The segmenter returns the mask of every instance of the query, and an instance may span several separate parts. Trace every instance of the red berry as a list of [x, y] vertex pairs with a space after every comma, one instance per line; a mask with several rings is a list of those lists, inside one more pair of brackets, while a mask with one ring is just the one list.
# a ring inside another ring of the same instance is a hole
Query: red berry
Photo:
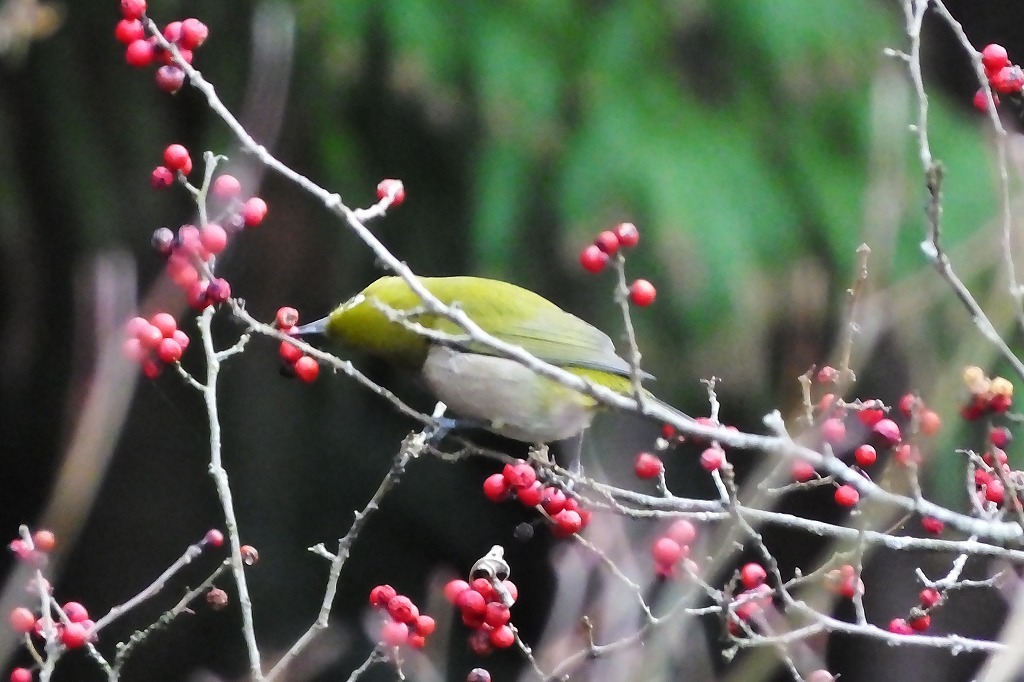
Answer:
[[148, 354], [148, 350], [142, 346], [141, 342], [136, 338], [125, 339], [125, 341], [122, 345], [122, 354], [128, 359], [133, 362], [140, 363], [145, 360]]
[[445, 597], [450, 603], [455, 604], [461, 594], [470, 588], [469, 584], [464, 580], [454, 579], [445, 584], [444, 589], [444, 593]]
[[85, 606], [78, 602], [72, 601], [64, 604], [62, 609], [70, 621], [74, 623], [81, 623], [89, 618], [88, 612]]
[[267, 203], [259, 197], [252, 197], [243, 204], [241, 211], [242, 218], [246, 227], [254, 227], [260, 224], [264, 219], [268, 211]]
[[183, 87], [185, 79], [185, 73], [179, 66], [165, 64], [157, 69], [155, 76], [155, 81], [157, 86], [160, 90], [169, 94], [175, 94]]
[[510, 621], [510, 608], [500, 601], [492, 601], [487, 604], [484, 616], [484, 622], [492, 627], [499, 627], [506, 624]]
[[561, 536], [567, 536], [572, 535], [580, 531], [583, 527], [583, 521], [579, 512], [574, 510], [564, 509], [553, 517], [556, 527], [557, 534]]
[[506, 479], [502, 474], [498, 473], [488, 476], [485, 480], [483, 486], [483, 490], [486, 497], [494, 502], [500, 502], [508, 499], [510, 492], [510, 488]]
[[857, 417], [861, 423], [868, 427], [872, 427], [885, 416], [884, 410], [877, 408], [868, 408], [857, 411]]
[[55, 548], [56, 540], [54, 533], [51, 530], [41, 529], [33, 533], [32, 538], [33, 546], [37, 551], [46, 552], [50, 552]]
[[921, 452], [917, 445], [909, 443], [903, 443], [895, 449], [895, 458], [897, 462], [904, 466], [919, 465], [922, 461], [922, 457]]
[[990, 502], [994, 503], [998, 505], [1003, 503], [1005, 496], [1004, 486], [1000, 480], [993, 478], [988, 484], [985, 489], [985, 499]]
[[665, 535], [675, 541], [681, 546], [686, 546], [692, 543], [696, 538], [697, 532], [693, 524], [688, 519], [680, 519], [673, 522], [670, 526]]
[[155, 379], [163, 372], [163, 365], [155, 360], [147, 358], [143, 362], [141, 366], [143, 372], [146, 377], [150, 379]]
[[856, 488], [850, 485], [842, 485], [837, 488], [834, 496], [836, 501], [840, 506], [849, 507], [856, 505], [859, 500], [859, 493]]
[[905, 619], [901, 618], [895, 618], [890, 621], [888, 628], [889, 631], [896, 634], [906, 635], [913, 634], [914, 631]]
[[941, 428], [941, 418], [934, 410], [923, 410], [919, 416], [919, 428], [922, 434], [929, 436], [935, 436]]
[[151, 184], [154, 189], [164, 189], [172, 185], [174, 181], [174, 173], [168, 168], [164, 166], [158, 166], [152, 171], [151, 178]]
[[242, 545], [239, 550], [243, 563], [248, 566], [251, 566], [257, 563], [259, 559], [259, 553], [257, 549], [250, 545]]
[[369, 601], [370, 605], [376, 608], [387, 608], [390, 602], [398, 596], [397, 591], [391, 585], [383, 584], [372, 588], [369, 594]]
[[386, 179], [378, 183], [376, 190], [378, 199], [383, 200], [388, 197], [392, 197], [391, 202], [391, 206], [397, 206], [404, 202], [405, 196], [404, 185], [401, 180], [393, 179]]
[[384, 645], [395, 647], [400, 646], [407, 643], [409, 635], [409, 627], [405, 623], [388, 620], [381, 626], [380, 640]]
[[509, 486], [513, 488], [530, 487], [537, 479], [535, 470], [524, 460], [518, 460], [513, 463], [509, 463], [504, 466], [502, 474]]
[[549, 486], [544, 489], [542, 501], [542, 505], [546, 513], [553, 516], [564, 509], [568, 498], [560, 488]]
[[[983, 88], [979, 88], [976, 92], [973, 98], [973, 104], [981, 113], [988, 113], [988, 96], [986, 90]], [[992, 95], [993, 104], [998, 106], [999, 102], [999, 98], [994, 92]]]
[[637, 228], [632, 222], [624, 222], [615, 226], [613, 231], [618, 240], [619, 244], [623, 247], [634, 247], [639, 241], [640, 236]]
[[919, 400], [917, 396], [911, 393], [907, 393], [901, 397], [898, 403], [898, 408], [903, 415], [908, 417], [912, 416], [915, 406], [919, 405]]
[[634, 470], [637, 477], [643, 479], [656, 478], [663, 470], [663, 464], [660, 458], [653, 454], [648, 452], [641, 452], [636, 456], [634, 464]]
[[510, 580], [506, 580], [501, 583], [511, 600], [513, 604], [518, 600], [518, 595], [519, 595], [517, 586]]
[[795, 481], [800, 482], [806, 482], [815, 477], [816, 473], [814, 468], [809, 462], [798, 460], [792, 463], [792, 476]]
[[515, 635], [511, 628], [507, 624], [492, 630], [489, 637], [491, 643], [494, 647], [499, 649], [511, 647], [515, 641]]
[[295, 308], [286, 306], [278, 309], [275, 318], [276, 325], [282, 330], [286, 330], [296, 325], [299, 320], [299, 313]]
[[238, 179], [231, 175], [227, 174], [223, 174], [214, 179], [211, 190], [213, 196], [223, 199], [232, 199], [238, 196], [241, 192], [241, 185]]
[[210, 223], [203, 227], [200, 233], [200, 237], [202, 245], [210, 254], [216, 255], [222, 252], [226, 247], [228, 238], [227, 233], [224, 228], [215, 223]]
[[919, 600], [922, 607], [928, 609], [933, 607], [941, 601], [941, 595], [939, 591], [933, 588], [924, 588], [919, 595]]
[[119, 21], [115, 29], [115, 38], [125, 46], [137, 40], [145, 38], [145, 30], [143, 24], [137, 19], [126, 19]]
[[420, 615], [412, 626], [416, 633], [417, 634], [423, 637], [428, 636], [434, 632], [436, 628], [436, 623], [435, 619], [427, 615]]
[[169, 338], [173, 336], [174, 332], [177, 328], [177, 322], [172, 314], [164, 312], [154, 314], [150, 319], [149, 323], [158, 329], [165, 338]]
[[912, 630], [919, 632], [926, 631], [930, 626], [930, 616], [926, 614], [915, 616], [909, 619], [909, 625]]
[[[468, 639], [468, 644], [472, 652], [478, 656], [485, 656], [489, 654], [493, 651], [493, 647], [490, 641], [489, 632], [483, 629], [479, 629], [472, 632]], [[473, 627], [480, 627], [478, 625]]]
[[993, 446], [999, 448], [1004, 448], [1009, 444], [1012, 439], [1012, 434], [1007, 427], [1003, 426], [998, 427], [994, 427], [990, 430], [989, 439]]
[[125, 53], [125, 60], [131, 66], [137, 68], [142, 68], [151, 64], [155, 57], [155, 52], [152, 44], [148, 41], [144, 39], [137, 39], [127, 45]]
[[282, 341], [279, 347], [279, 354], [282, 359], [289, 364], [295, 364], [304, 355], [303, 351], [293, 344], [287, 341]]
[[173, 171], [180, 171], [187, 175], [192, 167], [192, 161], [188, 151], [182, 144], [171, 144], [165, 148], [163, 155], [163, 159], [166, 166]]
[[[11, 673], [10, 678], [10, 682], [32, 682], [33, 680], [32, 672], [28, 669], [24, 668], [15, 668]], [[491, 679], [488, 677], [487, 682]]]
[[190, 17], [181, 22], [181, 27], [180, 44], [183, 49], [194, 50], [203, 44], [209, 35], [209, 29], [203, 22], [195, 18]]
[[991, 85], [995, 91], [1001, 94], [1010, 94], [1019, 93], [1024, 87], [1024, 72], [1019, 66], [1011, 65], [999, 69], [990, 80]]
[[157, 348], [157, 356], [164, 365], [170, 365], [177, 362], [181, 357], [181, 346], [173, 339], [164, 339]]
[[846, 428], [843, 419], [836, 417], [830, 417], [823, 422], [821, 426], [821, 432], [823, 440], [828, 443], [834, 445], [844, 441], [846, 434]]
[[172, 338], [180, 347], [182, 351], [186, 350], [189, 344], [189, 338], [185, 332], [179, 329], [174, 331]]
[[669, 537], [664, 536], [658, 538], [653, 544], [651, 548], [651, 553], [652, 557], [657, 564], [669, 565], [673, 565], [683, 557], [683, 549], [677, 541]]
[[315, 359], [309, 356], [303, 356], [296, 361], [294, 365], [295, 375], [301, 380], [307, 383], [311, 383], [317, 378], [319, 371], [319, 365]]
[[924, 517], [921, 521], [922, 527], [929, 533], [937, 535], [942, 533], [944, 529], [944, 522], [934, 517]]
[[70, 649], [78, 648], [84, 646], [88, 639], [88, 631], [82, 624], [73, 622], [64, 626], [61, 631], [61, 642]]
[[36, 618], [33, 612], [27, 608], [23, 607], [16, 607], [10, 612], [9, 620], [12, 627], [15, 631], [23, 634], [31, 632], [35, 629], [36, 623]]
[[146, 10], [146, 0], [121, 0], [120, 5], [123, 16], [127, 19], [138, 19], [144, 15]]
[[1004, 47], [998, 44], [988, 44], [983, 49], [981, 53], [982, 62], [986, 71], [993, 72], [1010, 64], [1007, 51]]
[[997, 413], [1003, 413], [1008, 410], [1012, 403], [1012, 397], [1005, 395], [994, 395], [988, 402], [988, 408]]
[[603, 251], [595, 244], [590, 244], [582, 250], [579, 256], [579, 260], [582, 267], [587, 271], [591, 273], [597, 273], [603, 270], [609, 259], [608, 254]]
[[720, 447], [714, 446], [705, 449], [700, 456], [700, 464], [706, 471], [711, 472], [720, 469], [724, 461], [724, 454]]
[[595, 239], [594, 244], [603, 252], [611, 256], [618, 252], [620, 244], [619, 240], [615, 232], [606, 230], [600, 233]]
[[482, 616], [485, 612], [486, 608], [486, 601], [483, 595], [476, 591], [468, 588], [464, 590], [458, 595], [455, 601], [455, 606], [459, 608], [464, 614], [474, 614]]
[[520, 503], [527, 507], [535, 507], [542, 503], [544, 487], [540, 481], [535, 481], [530, 487], [524, 487], [516, 489], [515, 493], [517, 498]]
[[740, 575], [741, 581], [746, 589], [753, 589], [763, 585], [767, 577], [767, 572], [760, 564], [751, 562], [746, 564], [741, 568]]
[[181, 40], [182, 21], [174, 21], [167, 24], [164, 28], [162, 33], [166, 40], [171, 43], [177, 43]]
[[405, 623], [413, 623], [419, 618], [419, 611], [410, 598], [404, 595], [397, 595], [387, 602], [387, 610], [390, 616], [397, 621]]
[[839, 371], [835, 368], [829, 365], [825, 365], [818, 370], [816, 377], [816, 382], [823, 384], [828, 384], [835, 383], [839, 377]]
[[644, 279], [637, 279], [630, 285], [629, 292], [631, 301], [636, 305], [641, 307], [645, 307], [653, 303], [657, 293], [654, 285]]
[[211, 529], [204, 535], [203, 544], [207, 544], [216, 548], [222, 546], [224, 541], [224, 535], [219, 529]]
[[873, 432], [888, 445], [895, 445], [901, 441], [901, 434], [898, 425], [890, 419], [885, 418], [878, 421], [872, 428]]
[[150, 324], [139, 332], [136, 336], [144, 348], [154, 349], [164, 340], [164, 336], [158, 328]]
[[868, 444], [863, 444], [855, 450], [854, 455], [857, 462], [861, 467], [868, 467], [875, 463], [877, 457], [877, 453], [874, 447]]

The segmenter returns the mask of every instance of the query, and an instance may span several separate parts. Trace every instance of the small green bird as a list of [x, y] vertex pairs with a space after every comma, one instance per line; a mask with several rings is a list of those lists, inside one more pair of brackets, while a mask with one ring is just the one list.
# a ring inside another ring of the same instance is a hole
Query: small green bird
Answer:
[[[495, 355], [491, 350], [476, 342], [439, 343], [415, 332], [399, 322], [390, 320], [380, 306], [407, 313], [422, 309], [422, 302], [401, 277], [383, 276], [322, 319], [296, 329], [299, 334], [322, 333], [349, 348], [418, 372], [428, 389], [456, 414], [505, 437], [536, 444], [568, 439], [585, 431], [600, 406], [595, 399], [535, 373], [516, 361]], [[424, 287], [446, 305], [457, 305], [480, 327], [498, 339], [521, 347], [536, 357], [622, 394], [633, 393], [629, 362], [616, 354], [613, 342], [605, 333], [533, 292], [510, 283], [478, 277], [419, 278]], [[421, 313], [410, 318], [421, 326], [457, 337], [466, 335], [458, 326], [443, 316]]]

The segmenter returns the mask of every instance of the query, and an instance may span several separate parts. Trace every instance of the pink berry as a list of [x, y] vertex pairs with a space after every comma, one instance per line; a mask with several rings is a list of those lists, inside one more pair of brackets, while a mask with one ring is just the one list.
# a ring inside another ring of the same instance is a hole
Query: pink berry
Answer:
[[421, 614], [412, 626], [417, 634], [424, 637], [428, 636], [434, 632], [436, 628], [436, 623], [435, 619], [427, 615], [423, 615]]
[[590, 244], [582, 250], [579, 256], [579, 260], [582, 267], [587, 271], [591, 273], [597, 273], [604, 269], [609, 259], [609, 255], [594, 244]]
[[906, 635], [913, 634], [914, 630], [910, 626], [906, 620], [902, 618], [895, 618], [890, 621], [888, 628], [889, 631], [896, 634]]
[[[988, 113], [988, 96], [984, 88], [979, 88], [974, 95], [972, 102], [976, 109], [983, 113]], [[999, 102], [998, 96], [994, 93], [992, 95], [992, 100], [994, 105], [998, 106]]]
[[919, 398], [915, 395], [911, 393], [906, 393], [898, 400], [898, 408], [903, 415], [907, 417], [912, 416], [915, 407], [920, 404]]
[[648, 479], [657, 477], [663, 470], [663, 464], [660, 458], [653, 454], [648, 452], [641, 452], [636, 457], [634, 463], [634, 470], [637, 477], [643, 479]]
[[259, 197], [252, 197], [243, 204], [241, 211], [242, 218], [246, 227], [254, 227], [260, 224], [264, 219], [268, 211], [267, 203]]
[[16, 607], [11, 611], [9, 619], [11, 626], [16, 632], [23, 633], [28, 633], [34, 631], [36, 624], [36, 618], [34, 613], [26, 607]]
[[921, 521], [922, 527], [929, 533], [937, 535], [942, 533], [944, 529], [944, 522], [934, 517], [924, 517]]
[[164, 338], [168, 338], [172, 337], [174, 332], [177, 328], [177, 323], [174, 317], [170, 313], [164, 312], [154, 314], [150, 319], [149, 323], [160, 331]]
[[499, 601], [490, 601], [486, 607], [484, 617], [484, 622], [492, 627], [499, 627], [508, 623], [511, 616], [509, 607]]
[[409, 597], [402, 595], [396, 595], [387, 604], [387, 610], [390, 616], [397, 621], [405, 623], [414, 623], [419, 616], [419, 610]]
[[679, 543], [669, 537], [658, 537], [652, 546], [651, 551], [652, 557], [656, 563], [666, 565], [673, 565], [683, 557], [683, 550]]
[[65, 603], [62, 607], [62, 609], [72, 623], [79, 623], [88, 619], [89, 615], [85, 606], [78, 602], [73, 601]]
[[486, 601], [483, 595], [476, 591], [468, 587], [458, 595], [455, 601], [455, 606], [459, 608], [463, 613], [478, 614], [482, 616], [485, 612], [486, 608]]
[[857, 462], [861, 467], [868, 467], [875, 463], [877, 457], [877, 453], [874, 447], [868, 444], [863, 444], [855, 450], [854, 455]]
[[394, 647], [401, 646], [407, 642], [409, 635], [409, 629], [406, 623], [389, 620], [382, 625], [380, 639], [383, 644]]
[[815, 477], [816, 473], [815, 469], [810, 463], [801, 460], [793, 461], [792, 470], [792, 476], [795, 481], [800, 482], [806, 482]]
[[189, 338], [185, 332], [179, 329], [174, 331], [172, 338], [180, 347], [182, 351], [186, 350], [189, 344]]
[[992, 479], [985, 488], [985, 499], [990, 502], [994, 503], [998, 505], [1003, 503], [1005, 496], [1005, 492], [1004, 487], [1001, 481], [997, 479]]
[[298, 359], [294, 366], [295, 374], [299, 379], [309, 384], [317, 378], [319, 371], [319, 364], [315, 359], [309, 356], [304, 356]]
[[700, 456], [700, 464], [706, 471], [711, 472], [720, 469], [724, 461], [724, 454], [720, 447], [714, 446], [705, 449]]
[[394, 179], [385, 179], [378, 184], [376, 189], [378, 199], [382, 200], [390, 196], [392, 197], [392, 206], [397, 206], [404, 202], [405, 196], [404, 184], [400, 180]]
[[135, 41], [145, 38], [145, 30], [141, 22], [137, 19], [126, 19], [121, 20], [117, 25], [115, 29], [115, 38], [120, 42], [126, 46]]
[[180, 44], [183, 49], [194, 50], [203, 44], [209, 35], [209, 28], [201, 21], [195, 18], [190, 17], [181, 22], [181, 27]]
[[618, 239], [619, 244], [623, 247], [634, 247], [639, 241], [640, 235], [638, 229], [633, 223], [628, 222], [624, 222], [617, 225], [613, 230], [614, 234]]
[[81, 648], [88, 640], [88, 632], [82, 624], [73, 622], [64, 626], [61, 631], [61, 642], [70, 649]]
[[155, 57], [155, 52], [152, 45], [149, 41], [142, 39], [137, 39], [127, 45], [125, 53], [125, 60], [131, 66], [137, 68], [142, 68], [151, 64]]
[[10, 682], [33, 682], [33, 677], [32, 672], [28, 669], [24, 668], [15, 668], [11, 673], [10, 678]]
[[928, 609], [932, 608], [941, 601], [941, 593], [937, 590], [933, 588], [924, 588], [919, 595], [919, 600], [922, 607]]
[[876, 423], [872, 428], [873, 432], [884, 441], [886, 445], [895, 445], [901, 441], [901, 434], [898, 425], [892, 420], [887, 418], [883, 418]]
[[1009, 444], [1012, 439], [1012, 434], [1007, 427], [1003, 426], [998, 427], [994, 427], [990, 430], [989, 439], [993, 446], [997, 448], [1004, 448]]
[[697, 532], [692, 522], [686, 519], [680, 519], [673, 522], [664, 535], [672, 539], [681, 546], [686, 546], [692, 543], [696, 538]]
[[834, 497], [838, 505], [845, 507], [852, 507], [857, 504], [860, 495], [856, 488], [850, 485], [842, 485], [837, 488]]
[[227, 233], [224, 228], [215, 223], [209, 223], [203, 227], [200, 233], [200, 239], [203, 247], [211, 254], [216, 255], [221, 253], [226, 247], [228, 238]]
[[494, 629], [490, 632], [490, 642], [494, 647], [499, 649], [511, 647], [515, 641], [515, 635], [511, 628], [507, 625], [502, 626]]
[[490, 674], [486, 669], [480, 668], [473, 668], [466, 677], [466, 682], [492, 682], [492, 678]]
[[151, 176], [151, 184], [154, 189], [164, 189], [171, 186], [174, 181], [174, 174], [168, 167], [160, 165], [153, 169]]
[[741, 568], [740, 575], [741, 581], [746, 589], [753, 589], [763, 585], [767, 577], [767, 572], [760, 564], [751, 562], [746, 564]]
[[224, 535], [219, 529], [210, 529], [204, 536], [203, 544], [207, 544], [213, 547], [217, 548], [222, 546], [224, 541]]
[[1019, 93], [1024, 87], [1024, 71], [1018, 66], [1012, 65], [1010, 66], [1005, 66], [997, 71], [990, 81], [993, 89], [1000, 94], [1010, 94]]
[[238, 196], [241, 192], [241, 185], [238, 179], [231, 175], [227, 174], [223, 174], [214, 179], [211, 190], [213, 196], [223, 199], [232, 199]]
[[821, 432], [823, 440], [830, 444], [835, 445], [843, 441], [846, 436], [846, 427], [843, 419], [836, 417], [830, 417], [823, 422], [821, 426]]
[[646, 307], [654, 302], [656, 295], [656, 288], [648, 281], [644, 279], [637, 279], [630, 285], [629, 292], [630, 298], [633, 303], [640, 307]]
[[164, 338], [157, 347], [157, 356], [164, 364], [171, 364], [177, 362], [181, 358], [183, 353], [179, 344], [171, 338]]
[[32, 536], [32, 541], [34, 546], [37, 551], [45, 552], [50, 552], [55, 548], [56, 542], [55, 534], [51, 531], [46, 529], [41, 529], [34, 532]]
[[459, 596], [464, 592], [470, 588], [469, 584], [464, 580], [454, 579], [445, 584], [444, 589], [445, 598], [454, 605], [457, 601]]
[[284, 330], [289, 329], [297, 324], [299, 320], [299, 313], [295, 308], [286, 306], [278, 309], [275, 316], [275, 322], [278, 328]]

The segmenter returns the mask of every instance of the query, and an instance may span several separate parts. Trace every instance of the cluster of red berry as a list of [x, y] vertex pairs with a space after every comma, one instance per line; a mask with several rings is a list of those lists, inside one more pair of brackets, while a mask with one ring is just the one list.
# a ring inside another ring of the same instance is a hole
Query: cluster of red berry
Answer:
[[[241, 184], [234, 176], [223, 174], [214, 179], [209, 190], [212, 208], [218, 209], [217, 217], [201, 226], [181, 225], [176, 233], [165, 227], [158, 228], [152, 235], [152, 247], [166, 259], [166, 271], [174, 283], [185, 292], [189, 304], [197, 311], [224, 301], [232, 295], [230, 285], [225, 279], [214, 277], [212, 270], [215, 257], [227, 248], [230, 236], [247, 227], [255, 227], [263, 221], [268, 210], [265, 202], [257, 196], [241, 201]], [[172, 185], [176, 176], [184, 185], [193, 168], [191, 156], [183, 145], [172, 144], [165, 148], [163, 155], [164, 164], [154, 168], [151, 179], [154, 188], [164, 188]]]
[[[999, 105], [998, 95], [1019, 95], [1024, 87], [1024, 71], [1021, 67], [1010, 62], [1007, 51], [1003, 46], [996, 44], [989, 44], [982, 49], [981, 56], [982, 62], [989, 84], [993, 91], [993, 103]], [[976, 93], [973, 100], [974, 106], [982, 112], [988, 112], [988, 97], [985, 88], [980, 88]]]
[[[127, 63], [136, 68], [144, 68], [156, 63], [162, 63], [156, 73], [156, 83], [161, 90], [173, 94], [183, 86], [186, 73], [173, 62], [172, 53], [159, 44], [155, 36], [146, 37], [146, 26], [143, 22], [146, 10], [146, 0], [121, 0], [122, 19], [115, 28], [115, 37], [126, 46], [125, 58]], [[195, 18], [188, 18], [181, 21], [174, 21], [164, 27], [162, 34], [166, 41], [175, 46], [183, 61], [191, 65], [194, 51], [204, 43], [209, 34], [209, 29], [203, 22]]]
[[905, 618], [893, 618], [888, 625], [888, 630], [896, 634], [913, 634], [926, 631], [930, 627], [931, 621], [930, 612], [944, 602], [944, 594], [932, 587], [926, 587], [919, 593], [919, 605], [911, 609], [909, 616]]
[[747, 623], [758, 613], [771, 603], [773, 590], [766, 584], [767, 572], [761, 564], [751, 562], [744, 565], [737, 574], [737, 578], [741, 591], [735, 595], [728, 622], [729, 633], [735, 636], [743, 635]]
[[379, 631], [378, 638], [379, 642], [387, 646], [396, 647], [407, 645], [420, 650], [425, 646], [426, 638], [436, 629], [436, 622], [432, 617], [422, 614], [409, 597], [400, 594], [389, 584], [375, 586], [370, 592], [369, 599], [370, 605], [386, 614]]
[[515, 632], [510, 624], [511, 617], [510, 608], [518, 598], [518, 588], [511, 580], [495, 581], [481, 576], [469, 582], [459, 579], [449, 581], [444, 588], [445, 598], [460, 610], [463, 623], [473, 630], [468, 639], [470, 647], [477, 655], [486, 655], [496, 648], [501, 649], [511, 647], [515, 642]]
[[164, 312], [154, 314], [148, 321], [142, 317], [133, 317], [126, 325], [127, 338], [121, 347], [126, 357], [140, 365], [148, 378], [155, 378], [160, 374], [165, 366], [179, 361], [189, 344], [189, 338], [185, 332], [177, 328], [176, 320], [171, 314]]
[[999, 376], [990, 378], [979, 366], [966, 367], [963, 373], [963, 379], [970, 393], [969, 402], [961, 409], [961, 414], [964, 419], [971, 421], [975, 421], [990, 415], [1004, 414], [1012, 406], [1013, 390], [1013, 385], [1009, 380]]
[[[676, 573], [677, 567], [681, 560], [689, 560], [691, 545], [697, 537], [696, 529], [692, 523], [685, 519], [680, 519], [673, 522], [668, 528], [665, 533], [656, 538], [651, 547], [651, 553], [658, 574], [664, 577], [673, 577]], [[689, 567], [695, 570], [695, 566]]]
[[844, 564], [838, 568], [829, 570], [825, 575], [824, 580], [825, 588], [830, 592], [843, 597], [847, 599], [851, 599], [858, 594], [864, 595], [865, 587], [863, 581], [858, 579], [856, 575], [856, 569], [851, 564]]
[[579, 507], [578, 501], [556, 486], [545, 485], [537, 479], [537, 473], [530, 464], [523, 459], [505, 465], [502, 472], [490, 475], [483, 483], [484, 494], [493, 502], [501, 502], [514, 497], [523, 505], [529, 507], [541, 507], [553, 523], [553, 533], [558, 537], [567, 537], [581, 531], [588, 525], [592, 517], [592, 512]]
[[[583, 249], [579, 256], [581, 266], [587, 271], [593, 273], [599, 273], [605, 268], [611, 256], [617, 254], [621, 248], [627, 248], [635, 246], [638, 242], [640, 237], [638, 229], [633, 223], [624, 222], [617, 225], [612, 229], [603, 231], [595, 238], [594, 242]], [[642, 307], [647, 306], [654, 302], [657, 291], [652, 283], [644, 279], [637, 279], [629, 287], [630, 300], [636, 305]]]
[[[282, 360], [282, 374], [286, 376], [295, 376], [308, 383], [314, 381], [319, 373], [319, 364], [314, 358], [306, 354], [294, 344], [287, 341], [282, 341], [279, 347], [279, 354]], [[299, 319], [298, 311], [291, 307], [282, 307], [277, 312], [275, 320], [276, 326], [285, 333], [290, 333], [298, 323]]]

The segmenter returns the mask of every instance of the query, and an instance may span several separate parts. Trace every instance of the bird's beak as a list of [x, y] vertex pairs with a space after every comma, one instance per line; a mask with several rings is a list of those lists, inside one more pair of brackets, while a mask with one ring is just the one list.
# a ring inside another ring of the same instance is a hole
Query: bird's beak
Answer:
[[326, 331], [327, 323], [329, 319], [327, 316], [318, 320], [294, 328], [290, 333], [295, 336], [305, 336], [317, 334], [324, 334]]

